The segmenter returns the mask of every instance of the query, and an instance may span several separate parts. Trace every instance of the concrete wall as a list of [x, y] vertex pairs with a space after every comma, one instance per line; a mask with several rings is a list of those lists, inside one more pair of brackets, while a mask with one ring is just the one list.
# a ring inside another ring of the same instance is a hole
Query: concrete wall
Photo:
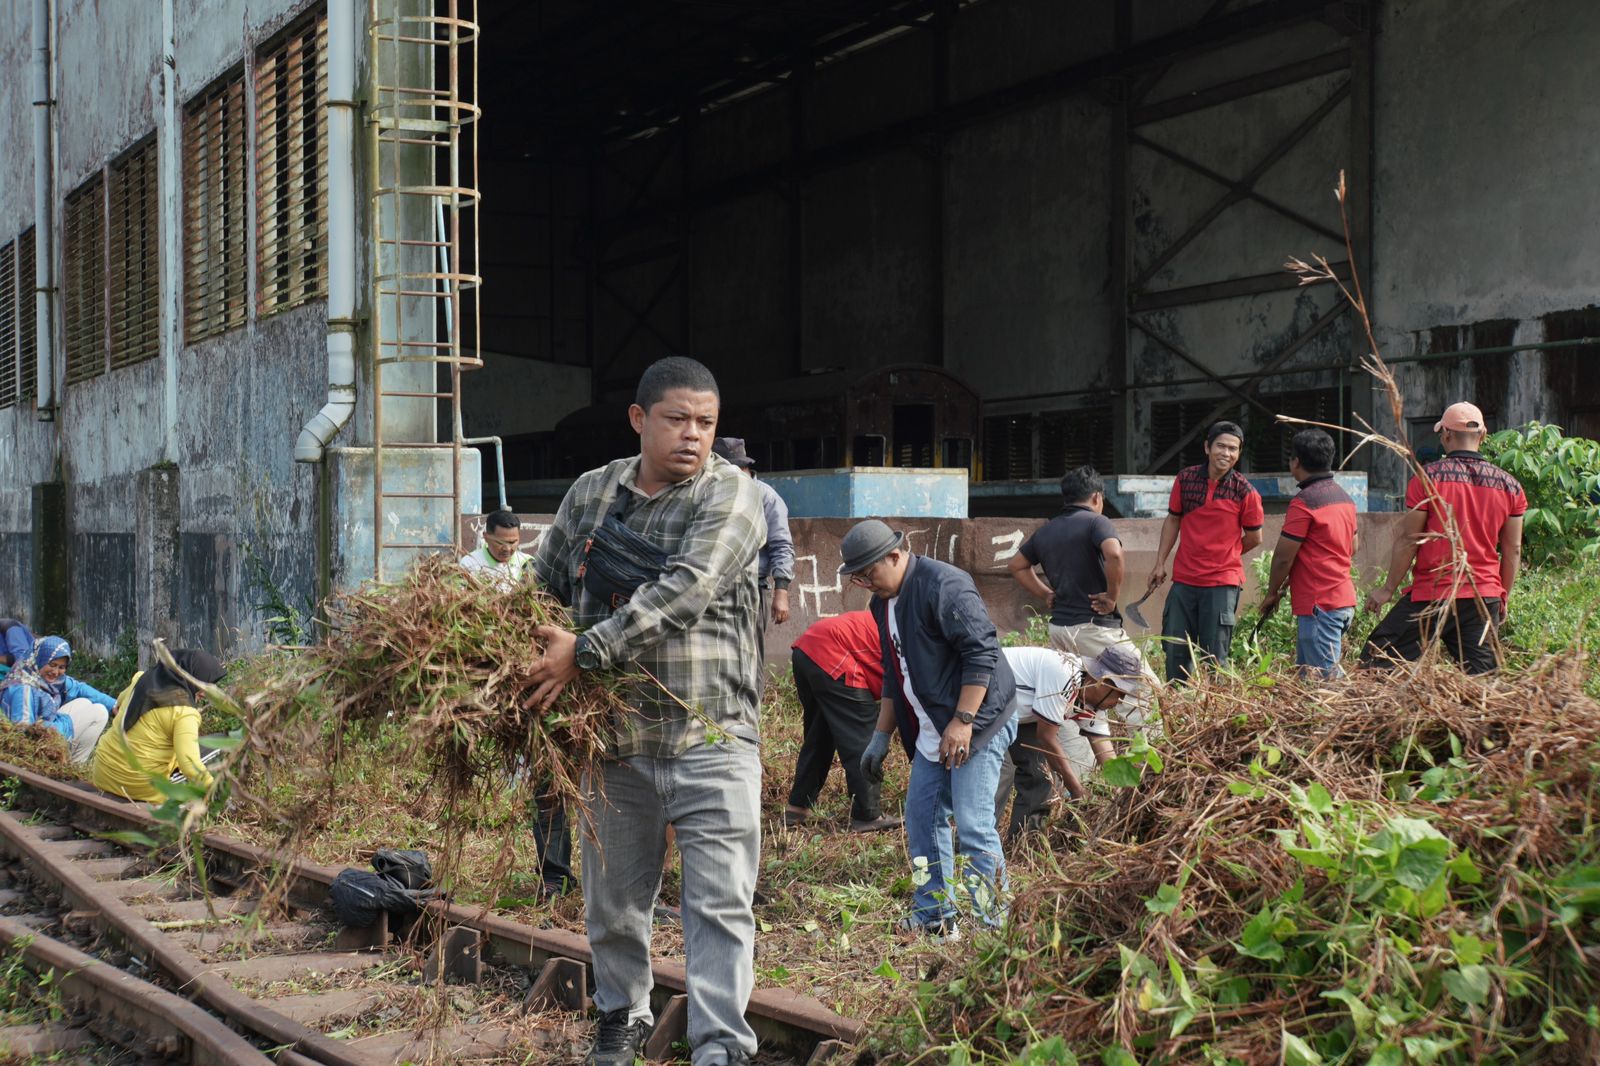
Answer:
[[[972, 574], [1000, 633], [1025, 630], [1031, 611], [1044, 612], [1043, 604], [1030, 600], [1006, 569], [1023, 541], [1044, 523], [1039, 519], [979, 519], [937, 520], [915, 517], [884, 517], [893, 528], [905, 531], [911, 551], [953, 564]], [[791, 588], [791, 620], [768, 631], [766, 646], [768, 662], [786, 662], [790, 645], [816, 619], [866, 607], [871, 595], [839, 577], [839, 540], [856, 522], [852, 519], [795, 519], [790, 523], [796, 549], [796, 578]], [[1124, 603], [1137, 599], [1152, 567], [1163, 521], [1158, 519], [1113, 520], [1127, 556]], [[1360, 546], [1356, 561], [1366, 575], [1374, 575], [1386, 566], [1400, 515], [1364, 514], [1360, 516]], [[550, 515], [523, 515], [522, 538], [524, 550], [532, 552], [554, 518]], [[1168, 586], [1163, 586], [1140, 610], [1157, 630], [1147, 635], [1157, 635]], [[466, 546], [474, 549], [481, 540], [483, 520], [479, 517], [462, 522]], [[1264, 547], [1269, 550], [1277, 541], [1283, 518], [1275, 514], [1266, 519]], [[1250, 576], [1241, 603], [1253, 603], [1261, 592]], [[1260, 549], [1245, 557], [1248, 563]]]
[[[298, 429], [326, 398], [325, 304], [319, 301], [261, 319], [252, 310], [245, 326], [178, 351], [177, 447], [166, 451], [161, 357], [62, 388], [55, 422], [37, 422], [30, 407], [0, 408], [0, 542], [9, 548], [0, 599], [8, 612], [26, 614], [32, 576], [13, 566], [33, 537], [30, 486], [59, 479], [66, 484], [67, 537], [48, 549], [70, 557], [70, 615], [87, 647], [104, 651], [125, 628], [224, 650], [260, 643], [262, 584], [273, 584], [290, 603], [307, 606], [316, 590], [316, 485], [314, 468], [291, 462]], [[91, 174], [163, 124], [160, 3], [56, 0], [58, 197], [67, 195]], [[176, 65], [181, 103], [254, 55], [255, 48], [309, 6], [302, 0], [178, 0]], [[13, 2], [0, 12], [0, 127], [7, 150], [0, 154], [0, 244], [31, 223], [33, 153], [29, 77], [30, 4]], [[164, 203], [160, 226], [180, 224]]]

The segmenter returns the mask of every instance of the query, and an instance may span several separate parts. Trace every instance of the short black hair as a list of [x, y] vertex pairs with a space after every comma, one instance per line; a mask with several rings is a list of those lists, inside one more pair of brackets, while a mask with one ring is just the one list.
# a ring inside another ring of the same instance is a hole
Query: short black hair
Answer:
[[1060, 484], [1064, 502], [1071, 504], [1086, 501], [1095, 494], [1104, 492], [1104, 479], [1092, 465], [1084, 465], [1069, 471], [1062, 478]]
[[488, 514], [486, 518], [486, 530], [507, 529], [520, 530], [521, 523], [517, 515], [509, 510], [497, 510]]
[[1294, 455], [1304, 470], [1310, 473], [1323, 473], [1331, 469], [1335, 453], [1335, 444], [1329, 433], [1317, 428], [1307, 428], [1296, 433], [1292, 438], [1291, 447]]
[[666, 392], [675, 389], [684, 389], [697, 392], [710, 392], [720, 397], [720, 391], [712, 372], [698, 361], [686, 357], [672, 356], [658, 360], [645, 370], [636, 389], [635, 403], [646, 411], [663, 398]]
[[1244, 431], [1237, 423], [1230, 421], [1220, 421], [1213, 424], [1207, 432], [1206, 443], [1208, 447], [1221, 435], [1232, 435], [1239, 439], [1242, 445], [1244, 438]]

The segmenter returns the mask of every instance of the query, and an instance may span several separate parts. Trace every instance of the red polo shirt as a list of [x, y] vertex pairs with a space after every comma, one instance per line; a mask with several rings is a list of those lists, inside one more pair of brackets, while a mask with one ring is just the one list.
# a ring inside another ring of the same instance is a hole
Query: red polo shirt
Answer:
[[1472, 598], [1475, 591], [1485, 599], [1503, 599], [1505, 591], [1500, 574], [1499, 535], [1507, 519], [1524, 515], [1528, 506], [1523, 489], [1513, 476], [1471, 451], [1454, 451], [1423, 468], [1445, 506], [1454, 516], [1465, 551], [1467, 571], [1456, 587], [1450, 541], [1443, 536], [1444, 521], [1418, 477], [1411, 478], [1406, 491], [1406, 508], [1428, 512], [1423, 541], [1417, 551], [1413, 573], [1412, 601], [1424, 602], [1441, 600], [1453, 594], [1453, 598]]
[[876, 699], [881, 699], [884, 679], [881, 646], [877, 624], [869, 611], [854, 611], [833, 617], [823, 618], [812, 624], [792, 646], [794, 650], [799, 650], [828, 675], [848, 686], [867, 690]]
[[1231, 470], [1219, 481], [1211, 481], [1205, 463], [1183, 469], [1175, 480], [1169, 502], [1169, 513], [1180, 517], [1180, 538], [1173, 566], [1172, 580], [1193, 587], [1243, 587], [1242, 532], [1261, 528], [1265, 520], [1261, 496], [1237, 470]]
[[1356, 606], [1356, 595], [1350, 573], [1357, 527], [1357, 516], [1354, 501], [1328, 474], [1314, 474], [1300, 484], [1300, 491], [1288, 506], [1282, 531], [1282, 537], [1301, 543], [1291, 568], [1289, 584], [1294, 615], [1311, 616], [1315, 607], [1330, 610]]

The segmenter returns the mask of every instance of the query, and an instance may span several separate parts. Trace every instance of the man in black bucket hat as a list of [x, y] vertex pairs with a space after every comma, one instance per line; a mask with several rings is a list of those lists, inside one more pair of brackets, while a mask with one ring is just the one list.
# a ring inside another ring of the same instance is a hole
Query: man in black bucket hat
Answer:
[[[948, 939], [956, 935], [954, 902], [963, 887], [970, 895], [975, 915], [986, 924], [998, 924], [1005, 911], [999, 897], [1006, 887], [1004, 862], [993, 804], [1004, 756], [1016, 733], [1013, 707], [1014, 679], [1000, 648], [996, 630], [970, 576], [959, 568], [906, 551], [903, 535], [876, 519], [859, 523], [842, 538], [840, 573], [875, 595], [870, 610], [878, 625], [884, 664], [884, 698], [875, 733], [862, 757], [863, 775], [880, 782], [891, 735], [897, 729], [913, 766], [904, 815], [915, 881], [913, 913], [901, 922], [900, 929]], [[958, 882], [949, 820], [953, 815], [965, 864]]]

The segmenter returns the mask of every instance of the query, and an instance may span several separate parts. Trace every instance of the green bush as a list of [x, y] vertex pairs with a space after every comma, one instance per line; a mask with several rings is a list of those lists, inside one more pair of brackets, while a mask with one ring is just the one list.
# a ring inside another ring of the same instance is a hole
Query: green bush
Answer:
[[120, 632], [110, 656], [102, 657], [76, 649], [80, 642], [77, 638], [72, 641], [75, 649], [70, 671], [72, 676], [112, 696], [117, 696], [128, 684], [139, 669], [137, 636], [131, 627]]
[[1532, 421], [1525, 426], [1492, 434], [1484, 441], [1483, 456], [1520, 480], [1530, 504], [1524, 520], [1524, 555], [1531, 564], [1569, 561], [1575, 557], [1600, 555], [1600, 442], [1564, 435], [1559, 427]]

